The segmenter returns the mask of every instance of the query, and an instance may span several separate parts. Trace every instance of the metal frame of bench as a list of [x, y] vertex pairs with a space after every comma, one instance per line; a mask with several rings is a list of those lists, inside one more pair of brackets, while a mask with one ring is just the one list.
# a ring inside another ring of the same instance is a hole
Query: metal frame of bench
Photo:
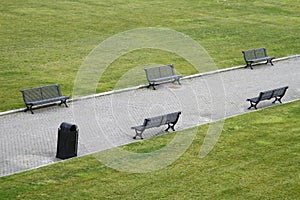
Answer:
[[156, 83], [163, 82], [173, 80], [173, 82], [177, 81], [180, 86], [180, 81], [179, 81], [183, 76], [175, 74], [174, 65], [172, 64], [168, 64], [170, 65], [158, 66], [159, 67], [146, 68], [144, 69], [146, 73], [146, 77], [149, 83], [150, 84], [146, 87], [148, 88], [153, 87], [154, 91], [156, 89], [155, 86], [159, 84]]
[[44, 104], [52, 102], [60, 101], [59, 105], [64, 104], [67, 108], [68, 106], [66, 100], [70, 98], [69, 96], [62, 96], [59, 84], [51, 84], [53, 85], [44, 86], [36, 88], [32, 88], [23, 90], [21, 90], [24, 102], [26, 106], [26, 108], [23, 112], [27, 112], [29, 109], [33, 115], [34, 114], [32, 108], [33, 106], [38, 105]]
[[175, 126], [178, 121], [181, 112], [173, 112], [175, 113], [171, 113], [164, 115], [144, 119], [144, 123], [142, 125], [131, 127], [131, 129], [134, 129], [136, 133], [136, 134], [133, 138], [134, 140], [138, 136], [142, 139], [143, 139], [142, 134], [145, 130], [150, 128], [157, 127], [164, 125], [168, 125], [167, 129], [164, 130], [167, 131], [171, 128], [174, 132], [175, 130]]
[[247, 108], [250, 109], [253, 107], [256, 109], [257, 109], [257, 104], [261, 101], [265, 100], [269, 100], [273, 98], [275, 98], [275, 100], [271, 103], [275, 103], [277, 101], [281, 103], [283, 102], [281, 100], [285, 94], [287, 89], [288, 89], [288, 86], [284, 86], [286, 87], [283, 87], [275, 89], [262, 92], [260, 92], [258, 97], [250, 98], [246, 100], [250, 102], [250, 107]]
[[264, 48], [257, 48], [249, 50], [243, 50], [242, 52], [244, 56], [244, 59], [246, 63], [246, 67], [248, 67], [248, 66], [252, 69], [253, 69], [252, 66], [253, 63], [259, 63], [257, 62], [267, 61], [266, 64], [269, 63], [273, 66], [273, 62], [271, 61], [276, 57], [272, 56], [268, 56], [266, 50], [266, 48], [262, 47]]

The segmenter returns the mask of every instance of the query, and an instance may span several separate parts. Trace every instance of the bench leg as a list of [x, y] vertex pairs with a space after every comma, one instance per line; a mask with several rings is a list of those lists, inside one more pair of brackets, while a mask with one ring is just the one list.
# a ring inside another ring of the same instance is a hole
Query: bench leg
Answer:
[[249, 65], [251, 69], [252, 71], [253, 69], [252, 64], [250, 63]]
[[68, 106], [66, 102], [66, 100], [64, 100], [64, 102], [62, 103], [64, 103], [67, 108]]
[[154, 83], [148, 83], [150, 84], [146, 87], [148, 88], [152, 87], [154, 91], [155, 89], [156, 91], [155, 85], [159, 85]]
[[282, 100], [281, 102], [282, 97], [275, 97], [275, 100], [271, 103], [275, 103], [277, 101], [281, 103], [282, 105]]
[[250, 67], [251, 69], [252, 70], [253, 70], [252, 65], [251, 63], [247, 62], [246, 61], [246, 65], [245, 68]]
[[28, 106], [26, 104], [26, 109], [23, 111], [26, 112], [29, 110], [31, 111], [31, 114], [34, 114], [32, 109], [32, 105]]
[[258, 101], [257, 103], [250, 102], [251, 106], [250, 104], [250, 107], [248, 107], [248, 110], [252, 108], [253, 106], [256, 110], [257, 108]]
[[176, 81], [177, 81], [178, 85], [182, 85], [181, 84], [179, 80], [179, 78], [175, 79], [173, 83]]
[[60, 107], [63, 103], [67, 108], [68, 106], [66, 102], [66, 100], [61, 100], [61, 104], [60, 102], [59, 105]]
[[167, 130], [166, 128], [165, 130], [167, 133], [170, 128], [174, 131], [175, 131], [175, 127], [174, 129], [175, 125], [176, 124], [169, 124], [171, 123], [167, 124], [168, 126]]
[[180, 80], [181, 79], [177, 79], [178, 84], [181, 85]]
[[270, 63], [273, 67], [273, 63], [272, 60], [267, 60], [266, 64]]
[[178, 84], [181, 85], [180, 80], [181, 79], [178, 78], [174, 79], [175, 80], [171, 83], [175, 83], [177, 81]]
[[142, 135], [143, 131], [140, 131], [140, 132], [136, 130], [135, 129], [136, 134], [133, 138], [133, 139], [137, 139], [136, 138], [138, 135], [141, 139], [142, 141], [143, 139]]

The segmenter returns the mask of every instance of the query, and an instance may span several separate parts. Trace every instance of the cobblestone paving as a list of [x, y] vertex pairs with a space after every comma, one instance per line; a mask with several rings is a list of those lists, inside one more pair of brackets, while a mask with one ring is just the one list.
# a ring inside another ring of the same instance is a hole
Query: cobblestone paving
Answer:
[[[56, 158], [58, 128], [62, 122], [74, 123], [78, 126], [79, 130], [78, 157], [83, 155], [134, 142], [132, 138], [134, 131], [129, 127], [141, 124], [144, 118], [176, 111], [183, 111], [176, 128], [180, 130], [248, 112], [247, 108], [249, 104], [245, 99], [257, 96], [260, 91], [271, 89], [284, 86], [290, 86], [283, 100], [284, 103], [300, 99], [300, 56], [274, 61], [274, 66], [268, 65], [255, 66], [253, 71], [248, 68], [238, 68], [191, 78], [184, 78], [181, 85], [169, 83], [159, 85], [156, 90], [144, 88], [137, 89], [69, 102], [70, 108], [54, 106], [42, 108], [34, 110], [35, 114], [20, 112], [14, 112], [0, 115], [0, 176], [2, 176], [50, 164], [61, 160]], [[143, 135], [145, 139], [162, 134], [165, 127], [160, 127], [146, 130]], [[270, 101], [265, 101], [258, 104], [258, 109], [274, 106]]]

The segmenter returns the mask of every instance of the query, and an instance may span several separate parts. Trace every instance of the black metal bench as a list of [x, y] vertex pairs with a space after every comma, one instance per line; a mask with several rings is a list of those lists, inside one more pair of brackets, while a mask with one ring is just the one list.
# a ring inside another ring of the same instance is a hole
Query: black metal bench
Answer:
[[167, 129], [164, 130], [167, 131], [171, 128], [174, 132], [175, 130], [174, 126], [175, 126], [178, 120], [181, 113], [182, 112], [176, 112], [168, 114], [144, 119], [144, 123], [142, 125], [131, 127], [131, 129], [134, 129], [136, 133], [136, 134], [133, 138], [134, 140], [138, 136], [142, 139], [143, 139], [142, 134], [145, 130], [149, 128], [158, 127], [164, 125], [168, 125]]
[[179, 80], [183, 77], [180, 75], [176, 75], [174, 69], [174, 65], [172, 64], [168, 64], [170, 65], [158, 66], [160, 67], [145, 68], [146, 76], [149, 83], [148, 88], [152, 86], [155, 91], [155, 85], [160, 82], [160, 83], [168, 81], [173, 80], [173, 82], [177, 81], [178, 83], [179, 84], [180, 84]]
[[26, 108], [25, 112], [29, 110], [30, 110], [33, 115], [32, 106], [44, 104], [52, 102], [60, 101], [59, 105], [64, 104], [67, 108], [66, 100], [70, 98], [69, 96], [62, 96], [59, 84], [54, 84], [52, 85], [44, 86], [36, 88], [32, 88], [23, 90], [21, 90], [24, 102], [26, 106]]
[[250, 102], [250, 107], [247, 109], [251, 109], [253, 106], [256, 110], [257, 108], [257, 104], [261, 101], [265, 100], [269, 100], [273, 98], [275, 98], [275, 100], [271, 103], [275, 103], [277, 101], [281, 103], [283, 102], [281, 100], [284, 95], [285, 95], [286, 91], [288, 88], [288, 86], [284, 87], [283, 87], [275, 89], [262, 92], [260, 92], [258, 97], [256, 97], [248, 99], [246, 100]]
[[267, 61], [266, 64], [269, 63], [272, 65], [273, 65], [272, 60], [276, 57], [272, 56], [268, 56], [266, 50], [266, 48], [254, 48], [256, 49], [246, 50], [242, 51], [243, 55], [244, 55], [244, 59], [246, 63], [246, 67], [248, 67], [248, 66], [252, 69], [253, 69], [252, 66], [253, 63], [258, 63], [263, 61]]

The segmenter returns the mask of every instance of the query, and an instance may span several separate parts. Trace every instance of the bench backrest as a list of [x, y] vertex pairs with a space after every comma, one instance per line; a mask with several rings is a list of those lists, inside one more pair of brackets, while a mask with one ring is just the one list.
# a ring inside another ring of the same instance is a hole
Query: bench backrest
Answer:
[[260, 93], [259, 98], [259, 100], [267, 100], [273, 98], [273, 96], [274, 90], [268, 90], [270, 91], [265, 91]]
[[288, 86], [284, 87], [283, 87], [267, 91], [261, 92], [259, 96], [259, 100], [265, 100], [270, 99], [274, 97], [281, 97], [285, 95], [286, 91], [288, 88]]
[[246, 61], [255, 59], [267, 57], [266, 48], [255, 48], [257, 49], [247, 50], [242, 51], [243, 55], [244, 53], [244, 58]]
[[182, 112], [176, 112], [168, 114], [167, 115], [167, 122], [165, 123], [177, 123], [178, 120], [181, 113]]
[[165, 124], [172, 123], [176, 124], [179, 118], [179, 114], [180, 116], [181, 112], [175, 112], [173, 113], [172, 113], [164, 115], [154, 117], [145, 119], [144, 122], [143, 126], [145, 126], [145, 128], [158, 127]]
[[161, 66], [157, 67], [147, 68], [144, 69], [146, 73], [147, 80], [150, 81], [154, 79], [160, 78], [167, 77], [175, 75], [173, 63], [169, 65]]
[[52, 85], [44, 86], [36, 88], [32, 88], [24, 90], [21, 90], [23, 96], [24, 102], [30, 102], [42, 100], [61, 96], [60, 85], [58, 84], [54, 84]]
[[160, 116], [158, 116], [150, 118], [145, 119], [144, 124], [143, 124], [145, 127], [146, 128], [158, 127], [162, 125], [166, 121], [167, 117], [164, 115]]
[[286, 91], [288, 88], [288, 86], [280, 88], [274, 90], [274, 92], [273, 96], [276, 97], [281, 97], [285, 95]]

